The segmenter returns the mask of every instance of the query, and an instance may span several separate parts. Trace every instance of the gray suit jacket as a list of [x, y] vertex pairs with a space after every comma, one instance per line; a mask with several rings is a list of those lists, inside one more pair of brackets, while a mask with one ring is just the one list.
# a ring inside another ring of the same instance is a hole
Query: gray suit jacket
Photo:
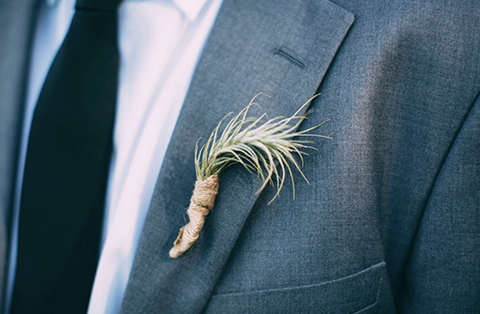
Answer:
[[[480, 103], [480, 5], [474, 1], [386, 1], [310, 0], [288, 1], [225, 0], [199, 63], [167, 152], [146, 220], [122, 307], [122, 313], [415, 313], [476, 313], [480, 308]], [[168, 252], [181, 226], [195, 180], [193, 153], [196, 140], [209, 134], [220, 118], [229, 112], [239, 112], [258, 91], [269, 94], [251, 114], [267, 112], [269, 116], [289, 115], [315, 93], [322, 93], [309, 107], [316, 110], [300, 128], [304, 129], [330, 118], [332, 122], [317, 131], [334, 139], [314, 141], [318, 151], [310, 151], [303, 170], [309, 180], [309, 185], [296, 172], [296, 197], [293, 201], [291, 185], [285, 186], [279, 198], [267, 206], [275, 191], [271, 186], [255, 196], [261, 181], [237, 165], [221, 174], [219, 194], [198, 241], [185, 255], [177, 259], [169, 259]], [[0, 266], [5, 267], [14, 179], [32, 25], [33, 0], [2, 0], [0, 7], [0, 206], [4, 213], [0, 217]]]

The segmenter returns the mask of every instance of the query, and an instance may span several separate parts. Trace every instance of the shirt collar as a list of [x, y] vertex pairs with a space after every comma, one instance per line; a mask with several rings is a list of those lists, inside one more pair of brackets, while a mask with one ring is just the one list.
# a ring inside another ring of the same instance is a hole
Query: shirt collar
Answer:
[[[208, 0], [172, 0], [172, 1], [182, 12], [190, 21], [194, 21], [197, 17], [200, 12], [203, 8]], [[58, 1], [59, 0], [45, 0], [46, 4], [50, 7], [57, 5]]]
[[208, 0], [172, 0], [176, 5], [190, 21], [194, 21], [197, 17], [200, 12], [205, 5]]

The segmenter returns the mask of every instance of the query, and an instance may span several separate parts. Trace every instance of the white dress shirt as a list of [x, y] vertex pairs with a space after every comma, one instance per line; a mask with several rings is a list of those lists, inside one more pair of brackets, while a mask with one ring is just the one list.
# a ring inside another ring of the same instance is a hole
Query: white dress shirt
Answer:
[[[101, 253], [90, 301], [88, 313], [119, 313], [121, 304], [139, 239], [161, 165], [172, 133], [197, 63], [223, 0], [124, 0], [119, 9], [119, 47], [121, 59], [114, 142], [106, 201]], [[7, 310], [9, 306], [14, 282], [16, 258], [20, 194], [30, 125], [38, 96], [51, 63], [65, 36], [73, 16], [75, 0], [47, 0], [42, 4], [34, 38], [25, 112], [15, 205], [8, 285]]]

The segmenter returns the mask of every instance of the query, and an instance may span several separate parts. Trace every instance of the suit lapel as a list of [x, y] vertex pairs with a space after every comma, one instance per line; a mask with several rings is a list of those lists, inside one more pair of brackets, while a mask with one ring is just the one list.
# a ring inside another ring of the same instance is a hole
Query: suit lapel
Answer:
[[17, 139], [20, 130], [19, 126], [21, 119], [25, 97], [26, 83], [26, 76], [28, 69], [29, 60], [34, 17], [37, 11], [36, 0], [14, 1], [0, 1], [0, 39], [2, 43], [0, 47], [0, 124], [0, 170], [2, 174], [1, 180], [8, 180], [8, 182], [0, 182], [0, 208], [9, 208], [8, 200], [10, 196], [9, 188], [14, 171], [16, 175], [16, 168], [12, 169], [16, 159], [17, 149]]
[[214, 210], [207, 216], [205, 225], [199, 239], [190, 250], [178, 259], [171, 259], [168, 254], [181, 226], [185, 223], [185, 211], [188, 206], [195, 180], [193, 157], [195, 143], [199, 137], [207, 137], [222, 117], [229, 112], [239, 112], [258, 91], [270, 94], [271, 98], [259, 98], [260, 108], [255, 108], [251, 111], [253, 116], [265, 112], [271, 117], [294, 114], [295, 110], [315, 93], [344, 37], [353, 21], [353, 15], [327, 1], [265, 1], [261, 2], [224, 0], [223, 4], [199, 63], [169, 145], [156, 186], [137, 251], [122, 307], [122, 313], [153, 313], [174, 312], [197, 313], [202, 311], [206, 304], [248, 215], [257, 198], [256, 191], [260, 185], [260, 180], [240, 167], [231, 167], [220, 176], [220, 187]]
[[[21, 1], [7, 0], [0, 2], [0, 118], [0, 249], [0, 304], [3, 304], [6, 268], [6, 259], [10, 237], [11, 207], [12, 203], [15, 177], [17, 168], [20, 128], [25, 100], [26, 78], [28, 67], [34, 18], [38, 8], [36, 0], [29, 0]], [[4, 310], [0, 306], [0, 313]]]

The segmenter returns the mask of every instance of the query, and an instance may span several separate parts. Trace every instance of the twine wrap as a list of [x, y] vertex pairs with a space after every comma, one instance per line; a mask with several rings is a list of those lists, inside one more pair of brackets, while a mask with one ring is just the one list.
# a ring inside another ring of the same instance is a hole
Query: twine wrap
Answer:
[[219, 179], [218, 175], [213, 175], [202, 181], [196, 181], [195, 186], [187, 213], [190, 222], [181, 228], [173, 247], [170, 251], [169, 255], [173, 258], [177, 258], [190, 248], [197, 239], [204, 224], [204, 218], [210, 211], [214, 205], [215, 198], [217, 194], [219, 185]]

